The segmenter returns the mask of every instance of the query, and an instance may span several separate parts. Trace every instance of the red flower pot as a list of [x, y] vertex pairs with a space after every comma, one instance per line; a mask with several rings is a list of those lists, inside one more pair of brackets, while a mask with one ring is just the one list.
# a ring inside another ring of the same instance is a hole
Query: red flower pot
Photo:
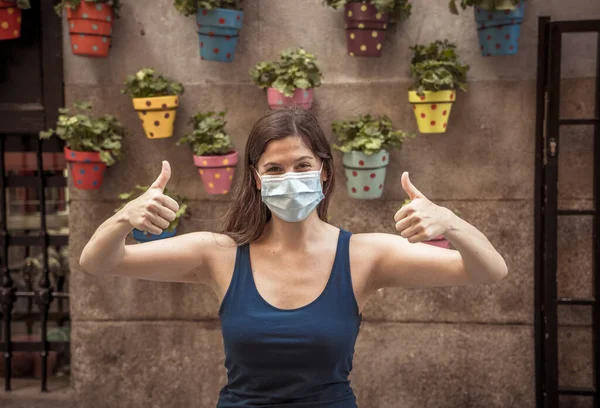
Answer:
[[375, 6], [369, 3], [358, 3], [354, 2], [345, 4], [345, 20], [347, 44], [348, 53], [350, 56], [367, 57], [380, 57], [382, 52], [382, 48], [390, 18], [387, 12], [383, 13], [379, 12]]
[[273, 88], [267, 88], [267, 97], [269, 106], [274, 110], [283, 108], [296, 106], [297, 107], [301, 107], [305, 109], [311, 109], [314, 95], [312, 88], [308, 89], [296, 89], [292, 97], [287, 97], [277, 90]]
[[425, 241], [424, 243], [435, 246], [447, 249], [451, 249], [450, 248], [451, 243], [442, 236], [439, 236], [429, 241]]
[[22, 12], [20, 8], [16, 7], [15, 1], [0, 0], [0, 40], [7, 40], [19, 38], [21, 34], [21, 28]]
[[82, 1], [77, 9], [67, 8], [67, 15], [70, 33], [72, 52], [77, 55], [97, 57], [104, 57], [108, 56], [109, 48], [111, 43], [112, 27], [112, 22], [114, 18], [113, 8], [110, 5], [102, 3], [90, 3]]
[[100, 152], [90, 152], [76, 151], [72, 150], [67, 147], [64, 147], [65, 158], [68, 162], [72, 180], [75, 188], [88, 190], [99, 189], [102, 183], [103, 177], [105, 173], [106, 165], [100, 158]]
[[229, 154], [218, 156], [193, 156], [194, 164], [199, 168], [199, 172], [206, 192], [210, 194], [227, 194], [231, 189], [233, 177], [238, 160], [238, 153], [235, 151]]

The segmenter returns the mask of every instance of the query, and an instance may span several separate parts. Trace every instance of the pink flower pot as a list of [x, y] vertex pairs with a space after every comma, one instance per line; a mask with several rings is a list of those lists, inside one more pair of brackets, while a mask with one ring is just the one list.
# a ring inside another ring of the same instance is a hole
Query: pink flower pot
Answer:
[[199, 169], [199, 173], [203, 183], [205, 191], [209, 194], [217, 195], [230, 193], [233, 177], [238, 160], [238, 153], [235, 151], [228, 154], [217, 156], [199, 156], [193, 155], [194, 163]]
[[304, 108], [309, 110], [312, 106], [313, 98], [313, 89], [296, 89], [294, 95], [291, 97], [287, 97], [277, 90], [273, 88], [268, 88], [267, 93], [268, 103], [272, 110], [295, 106]]
[[451, 243], [442, 236], [439, 236], [429, 241], [425, 241], [424, 243], [435, 246], [447, 249], [451, 249], [450, 248]]

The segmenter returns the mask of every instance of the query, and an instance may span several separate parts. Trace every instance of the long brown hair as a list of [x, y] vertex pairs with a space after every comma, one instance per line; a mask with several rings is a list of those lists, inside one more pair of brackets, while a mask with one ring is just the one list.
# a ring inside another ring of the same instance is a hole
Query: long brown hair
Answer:
[[327, 180], [323, 184], [324, 199], [320, 202], [317, 208], [318, 215], [321, 220], [327, 221], [327, 211], [335, 183], [334, 168], [331, 148], [323, 131], [314, 115], [308, 110], [294, 107], [272, 111], [256, 122], [247, 140], [241, 177], [237, 181], [233, 193], [234, 199], [226, 216], [222, 233], [232, 238], [239, 246], [255, 240], [263, 233], [266, 224], [271, 218], [271, 212], [262, 201], [260, 191], [256, 187], [253, 169], [264, 152], [268, 142], [290, 136], [297, 136], [302, 138], [303, 142], [323, 163], [323, 169], [327, 175]]

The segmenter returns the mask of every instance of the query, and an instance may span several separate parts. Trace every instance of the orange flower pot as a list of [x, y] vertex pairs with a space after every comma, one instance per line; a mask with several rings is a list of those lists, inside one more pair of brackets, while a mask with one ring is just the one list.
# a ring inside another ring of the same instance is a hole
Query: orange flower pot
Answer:
[[64, 151], [65, 157], [69, 165], [69, 168], [74, 187], [80, 189], [90, 190], [99, 189], [102, 183], [104, 174], [105, 174], [106, 165], [100, 158], [100, 152], [94, 152], [78, 151], [72, 150], [65, 146]]
[[176, 109], [179, 105], [179, 97], [174, 96], [166, 96], [142, 98], [133, 98], [133, 105], [138, 114], [147, 137], [151, 139], [158, 139], [171, 137], [173, 133], [174, 123], [176, 116]]
[[238, 153], [235, 151], [229, 154], [218, 156], [199, 156], [193, 155], [194, 163], [199, 169], [199, 173], [203, 183], [205, 191], [209, 194], [217, 195], [222, 194], [228, 194], [231, 188], [233, 177], [238, 160]]
[[78, 55], [96, 57], [106, 57], [108, 56], [112, 33], [112, 22], [114, 18], [114, 14], [111, 6], [103, 3], [90, 3], [83, 1], [77, 9], [67, 8], [67, 16], [69, 25], [72, 53]]
[[450, 112], [456, 97], [456, 90], [449, 90], [447, 91], [440, 91], [436, 92], [426, 91], [424, 95], [420, 96], [414, 91], [409, 91], [409, 101], [412, 105], [418, 125], [420, 133], [445, 133], [447, 128]]
[[21, 34], [21, 30], [22, 12], [20, 8], [16, 7], [15, 1], [6, 1], [0, 0], [0, 40], [10, 40], [19, 38]]

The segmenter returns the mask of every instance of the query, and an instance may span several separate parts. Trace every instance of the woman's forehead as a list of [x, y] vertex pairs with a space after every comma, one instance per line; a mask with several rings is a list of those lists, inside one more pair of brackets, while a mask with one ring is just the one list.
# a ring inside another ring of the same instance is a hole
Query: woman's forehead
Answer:
[[294, 160], [298, 157], [304, 156], [308, 156], [312, 158], [316, 157], [310, 148], [306, 146], [302, 138], [297, 136], [290, 136], [270, 141], [267, 145], [259, 160], [260, 162], [275, 161]]

